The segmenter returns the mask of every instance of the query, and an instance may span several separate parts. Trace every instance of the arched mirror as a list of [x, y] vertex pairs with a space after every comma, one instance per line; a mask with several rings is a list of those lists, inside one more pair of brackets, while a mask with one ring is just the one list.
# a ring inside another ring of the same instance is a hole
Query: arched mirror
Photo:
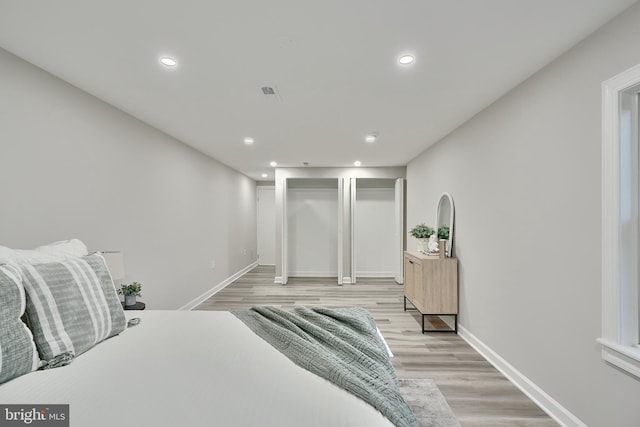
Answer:
[[434, 228], [437, 234], [438, 240], [443, 239], [447, 241], [446, 248], [446, 256], [450, 257], [452, 253], [454, 228], [454, 206], [452, 196], [446, 192], [441, 195], [437, 206], [436, 223]]

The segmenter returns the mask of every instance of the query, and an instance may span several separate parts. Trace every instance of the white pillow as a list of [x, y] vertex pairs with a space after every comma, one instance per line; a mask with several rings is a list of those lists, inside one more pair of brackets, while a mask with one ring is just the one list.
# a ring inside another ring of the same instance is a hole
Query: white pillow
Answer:
[[41, 252], [33, 250], [25, 250], [13, 249], [1, 246], [0, 247], [0, 264], [35, 264], [60, 261], [59, 257], [54, 256]]
[[88, 250], [85, 244], [80, 239], [69, 239], [71, 240], [59, 241], [46, 245], [40, 246], [35, 249], [36, 251], [55, 256], [60, 256], [66, 259], [72, 257], [82, 257], [88, 255]]
[[88, 255], [88, 251], [86, 245], [81, 241], [77, 239], [71, 239], [71, 240], [55, 242], [48, 245], [44, 245], [32, 250], [12, 249], [4, 246], [0, 246], [0, 264], [38, 264], [62, 261], [66, 259], [80, 257]]

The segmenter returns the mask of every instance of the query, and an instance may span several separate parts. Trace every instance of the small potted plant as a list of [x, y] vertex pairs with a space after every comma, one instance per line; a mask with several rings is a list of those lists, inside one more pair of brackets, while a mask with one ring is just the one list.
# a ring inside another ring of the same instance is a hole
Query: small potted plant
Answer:
[[441, 239], [447, 240], [449, 239], [450, 229], [448, 225], [444, 225], [438, 228], [438, 237], [439, 241]]
[[448, 225], [443, 225], [439, 227], [438, 226], [437, 235], [439, 242], [438, 244], [440, 256], [442, 258], [449, 255], [449, 243], [450, 229]]
[[409, 234], [418, 240], [418, 246], [417, 250], [421, 252], [426, 252], [428, 249], [428, 242], [429, 238], [434, 234], [434, 230], [430, 227], [423, 223], [415, 226], [410, 230]]
[[124, 303], [126, 307], [127, 306], [132, 306], [136, 304], [136, 297], [141, 295], [141, 284], [137, 282], [134, 282], [128, 285], [122, 285], [118, 293], [124, 295], [125, 299]]

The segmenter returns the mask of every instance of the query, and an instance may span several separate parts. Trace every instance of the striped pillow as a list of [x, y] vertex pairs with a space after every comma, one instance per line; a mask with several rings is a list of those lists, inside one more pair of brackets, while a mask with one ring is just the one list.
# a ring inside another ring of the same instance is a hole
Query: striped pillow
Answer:
[[27, 315], [41, 359], [51, 367], [67, 364], [75, 357], [86, 351], [96, 344], [123, 331], [126, 327], [125, 316], [110, 275], [103, 258], [98, 254], [79, 258], [72, 258], [59, 262], [20, 266], [27, 295]]
[[38, 353], [30, 331], [20, 319], [25, 310], [25, 295], [18, 270], [9, 266], [0, 266], [0, 383], [4, 382], [37, 369], [39, 365]]

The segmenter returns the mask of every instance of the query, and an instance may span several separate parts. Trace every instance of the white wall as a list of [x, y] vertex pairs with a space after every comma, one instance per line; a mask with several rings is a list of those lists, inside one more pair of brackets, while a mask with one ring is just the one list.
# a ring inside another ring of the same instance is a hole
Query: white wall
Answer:
[[[76, 237], [85, 241], [91, 250], [119, 250], [123, 251], [127, 281], [138, 281], [143, 284], [142, 299], [152, 309], [178, 308], [253, 262], [256, 255], [256, 225], [255, 182], [243, 175], [43, 71], [0, 49], [0, 177], [2, 206], [0, 210], [0, 245], [27, 248], [52, 241]], [[217, 267], [210, 268], [213, 258]]]
[[357, 181], [355, 216], [355, 245], [356, 273], [357, 277], [394, 277], [395, 255], [394, 250], [396, 246], [394, 233], [395, 227], [395, 188], [360, 188], [361, 180]]
[[310, 277], [337, 277], [338, 271], [338, 191], [336, 182], [336, 188], [289, 188], [288, 193], [287, 204], [288, 226], [288, 257], [287, 264], [289, 276]]
[[444, 191], [451, 192], [455, 205], [455, 252], [460, 262], [460, 322], [463, 328], [495, 352], [588, 426], [637, 427], [640, 423], [640, 382], [603, 363], [595, 340], [601, 333], [600, 234], [601, 82], [640, 62], [640, 5], [635, 5], [411, 162], [407, 168], [407, 222], [409, 226], [425, 221], [432, 223], [439, 195]]

